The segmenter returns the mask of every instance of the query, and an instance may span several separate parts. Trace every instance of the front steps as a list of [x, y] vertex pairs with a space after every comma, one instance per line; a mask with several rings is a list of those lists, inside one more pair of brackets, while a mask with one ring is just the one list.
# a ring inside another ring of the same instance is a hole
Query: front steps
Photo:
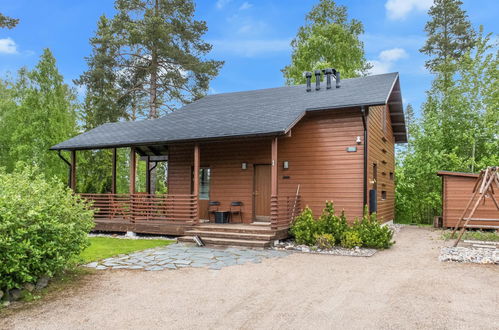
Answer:
[[185, 236], [179, 238], [179, 242], [194, 242], [193, 237], [198, 235], [204, 243], [208, 245], [241, 246], [245, 247], [260, 248], [269, 247], [271, 244], [278, 236], [276, 231], [270, 229], [270, 226], [262, 225], [225, 224], [200, 224], [185, 232]]

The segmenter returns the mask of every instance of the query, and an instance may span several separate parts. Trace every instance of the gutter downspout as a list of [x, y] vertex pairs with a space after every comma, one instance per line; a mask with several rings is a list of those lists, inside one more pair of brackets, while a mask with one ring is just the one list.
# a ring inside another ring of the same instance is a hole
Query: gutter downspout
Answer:
[[367, 115], [364, 106], [361, 106], [361, 111], [364, 133], [364, 138], [363, 159], [363, 199], [362, 214], [364, 214], [364, 209], [367, 204], [367, 166], [368, 158], [367, 160], [368, 152], [367, 126], [366, 119]]
[[61, 158], [68, 166], [69, 171], [68, 176], [68, 186], [71, 187], [71, 177], [72, 175], [71, 164], [67, 159], [62, 156], [61, 151], [62, 150], [58, 150], [58, 154], [59, 158]]

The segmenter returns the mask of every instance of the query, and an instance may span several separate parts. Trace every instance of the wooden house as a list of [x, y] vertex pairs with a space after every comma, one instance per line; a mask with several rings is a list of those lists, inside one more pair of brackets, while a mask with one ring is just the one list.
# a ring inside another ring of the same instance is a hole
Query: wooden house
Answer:
[[[56, 145], [50, 149], [71, 151], [71, 187], [76, 188], [77, 150], [130, 148], [130, 177], [132, 177], [129, 194], [116, 194], [115, 184], [108, 194], [81, 194], [96, 202], [96, 230], [129, 230], [137, 232], [183, 235], [196, 234], [211, 243], [265, 246], [273, 239], [285, 237], [290, 223], [305, 205], [311, 207], [316, 215], [320, 214], [327, 201], [333, 201], [337, 211], [344, 210], [350, 221], [361, 216], [365, 204], [385, 222], [394, 219], [394, 144], [407, 142], [398, 72], [341, 80], [336, 70], [326, 70], [322, 80], [320, 70], [313, 87], [309, 75], [308, 84], [238, 92], [209, 95], [159, 119], [130, 122], [108, 123]], [[137, 193], [135, 185], [137, 154], [151, 164], [160, 161], [168, 161], [168, 195], [160, 195], [148, 190], [147, 194]], [[231, 214], [228, 225], [214, 223], [215, 216], [223, 220], [225, 212]], [[110, 172], [116, 173], [115, 162]]]

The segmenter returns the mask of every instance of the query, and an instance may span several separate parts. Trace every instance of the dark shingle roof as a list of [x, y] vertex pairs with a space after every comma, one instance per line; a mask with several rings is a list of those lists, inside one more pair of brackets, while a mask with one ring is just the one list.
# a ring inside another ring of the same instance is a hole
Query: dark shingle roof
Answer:
[[[334, 88], [327, 90], [323, 82], [319, 91], [307, 92], [304, 85], [289, 86], [257, 90], [209, 95], [159, 119], [128, 122], [107, 123], [52, 147], [56, 150], [87, 149], [150, 144], [169, 142], [221, 138], [228, 137], [262, 135], [275, 135], [284, 134], [308, 111], [323, 109], [343, 108], [352, 106], [389, 104], [392, 115], [392, 121], [404, 122], [398, 78], [398, 72], [341, 80], [341, 88]], [[405, 125], [398, 125], [399, 132], [395, 136], [397, 142], [406, 142]]]

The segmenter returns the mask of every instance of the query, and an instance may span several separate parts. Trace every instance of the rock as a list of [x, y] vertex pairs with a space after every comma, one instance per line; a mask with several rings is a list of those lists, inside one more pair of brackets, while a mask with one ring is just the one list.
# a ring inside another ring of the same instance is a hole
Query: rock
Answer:
[[98, 262], [92, 262], [86, 265], [85, 266], [90, 268], [94, 268], [98, 266]]
[[39, 278], [36, 284], [36, 289], [39, 290], [43, 289], [44, 288], [48, 285], [49, 281], [49, 278], [47, 277], [42, 277], [40, 278]]
[[29, 292], [30, 292], [34, 291], [35, 287], [35, 285], [31, 283], [25, 283], [24, 285], [24, 289]]
[[284, 248], [287, 250], [293, 250], [294, 248], [294, 246], [290, 245], [289, 245]]
[[10, 305], [10, 301], [9, 300], [5, 300], [2, 304], [3, 307], [8, 307]]
[[9, 291], [10, 301], [16, 301], [20, 299], [22, 295], [22, 291], [19, 289], [13, 289]]

